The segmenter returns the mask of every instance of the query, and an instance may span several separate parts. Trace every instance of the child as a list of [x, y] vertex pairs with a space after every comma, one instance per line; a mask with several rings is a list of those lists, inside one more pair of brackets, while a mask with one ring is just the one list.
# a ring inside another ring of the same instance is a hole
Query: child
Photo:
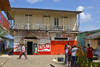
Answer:
[[68, 65], [70, 65], [71, 57], [71, 52], [69, 47], [68, 49]]

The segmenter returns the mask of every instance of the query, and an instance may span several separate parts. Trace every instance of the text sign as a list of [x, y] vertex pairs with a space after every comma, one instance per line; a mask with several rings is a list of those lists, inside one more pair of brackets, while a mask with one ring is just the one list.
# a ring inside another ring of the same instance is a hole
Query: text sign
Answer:
[[39, 44], [39, 51], [50, 51], [50, 43], [45, 43], [43, 44]]
[[70, 34], [62, 34], [62, 37], [72, 37], [72, 35]]

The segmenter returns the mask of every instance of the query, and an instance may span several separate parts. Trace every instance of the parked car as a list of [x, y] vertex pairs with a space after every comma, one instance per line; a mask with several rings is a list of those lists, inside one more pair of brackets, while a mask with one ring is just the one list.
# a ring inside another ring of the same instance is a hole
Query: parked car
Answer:
[[100, 54], [100, 47], [97, 47], [95, 50], [95, 51], [93, 55], [93, 60], [98, 60], [99, 59], [100, 60], [99, 58]]

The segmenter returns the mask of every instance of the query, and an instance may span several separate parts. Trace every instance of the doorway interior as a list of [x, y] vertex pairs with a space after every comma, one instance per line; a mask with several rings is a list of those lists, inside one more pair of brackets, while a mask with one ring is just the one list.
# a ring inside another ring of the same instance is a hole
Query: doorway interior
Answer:
[[32, 51], [32, 42], [27, 42], [27, 53], [28, 55], [32, 55], [33, 54]]

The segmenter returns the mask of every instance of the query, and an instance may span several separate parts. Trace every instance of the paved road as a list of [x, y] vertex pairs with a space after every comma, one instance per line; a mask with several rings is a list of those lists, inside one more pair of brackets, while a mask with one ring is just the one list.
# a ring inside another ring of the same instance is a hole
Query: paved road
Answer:
[[55, 58], [60, 57], [64, 57], [64, 55], [33, 55], [35, 56], [32, 55], [28, 55], [28, 59], [24, 59], [26, 58], [23, 56], [22, 56], [21, 60], [18, 59], [19, 55], [15, 56], [17, 55], [12, 55], [10, 58], [2, 67], [52, 67], [49, 65], [53, 63], [55, 66], [56, 67], [68, 67], [64, 65], [64, 62], [60, 63], [56, 63], [56, 64], [52, 62], [52, 59]]

